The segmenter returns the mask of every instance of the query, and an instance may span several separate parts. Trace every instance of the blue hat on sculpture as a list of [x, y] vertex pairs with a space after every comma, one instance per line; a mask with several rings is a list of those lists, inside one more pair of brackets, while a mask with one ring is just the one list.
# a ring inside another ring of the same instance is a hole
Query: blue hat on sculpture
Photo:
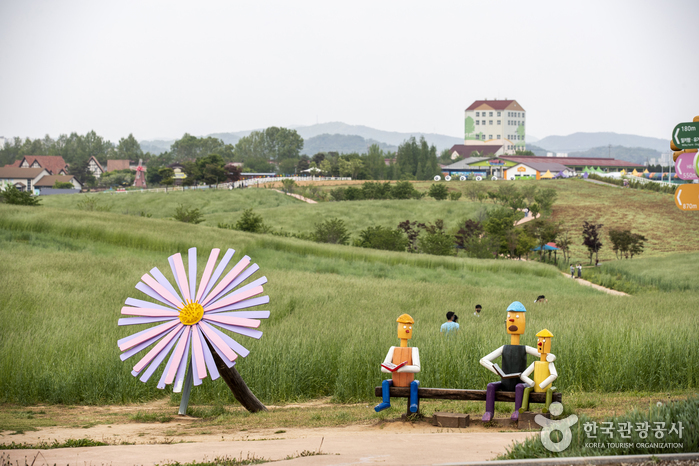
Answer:
[[518, 301], [515, 301], [508, 306], [507, 311], [522, 312], [526, 312], [526, 309], [522, 303]]

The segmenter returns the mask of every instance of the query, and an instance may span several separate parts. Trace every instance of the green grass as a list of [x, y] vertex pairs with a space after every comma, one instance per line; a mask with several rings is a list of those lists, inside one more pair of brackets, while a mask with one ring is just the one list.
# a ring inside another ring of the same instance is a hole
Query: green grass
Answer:
[[97, 441], [90, 439], [84, 438], [82, 439], [69, 439], [63, 442], [58, 442], [58, 440], [54, 440], [53, 442], [48, 442], [44, 441], [34, 444], [10, 442], [9, 444], [5, 443], [0, 444], [0, 450], [29, 449], [46, 449], [69, 448], [100, 446], [109, 445], [106, 443]]
[[96, 200], [97, 206], [108, 207], [112, 213], [140, 216], [142, 211], [154, 218], [172, 218], [179, 203], [189, 208], [199, 208], [205, 219], [202, 225], [216, 226], [220, 223], [235, 224], [245, 208], [251, 208], [262, 217], [265, 223], [277, 231], [300, 233], [311, 233], [314, 225], [334, 216], [344, 220], [351, 234], [356, 235], [368, 226], [380, 225], [395, 228], [399, 223], [408, 219], [433, 222], [437, 219], [446, 219], [451, 226], [455, 226], [461, 219], [472, 217], [478, 211], [491, 205], [465, 202], [436, 201], [430, 198], [420, 200], [382, 201], [327, 202], [316, 204], [309, 204], [270, 189], [249, 189], [243, 190], [199, 190], [164, 193], [94, 194], [84, 194], [69, 196], [48, 196], [43, 199], [45, 207], [51, 209], [78, 209], [78, 204], [87, 196]]
[[[696, 428], [699, 424], [699, 397], [695, 396], [686, 400], [652, 406], [647, 412], [635, 409], [624, 415], [607, 418], [604, 422], [612, 422], [612, 437], [597, 430], [596, 439], [588, 438], [584, 428], [584, 424], [592, 421], [586, 416], [581, 416], [572, 428], [572, 441], [569, 447], [560, 453], [552, 453], [544, 447], [538, 434], [508, 449], [508, 453], [497, 458], [500, 459], [521, 459], [530, 458], [629, 455], [693, 452], [699, 451], [699, 433]], [[622, 438], [617, 427], [622, 423], [632, 422], [630, 438]], [[640, 437], [637, 425], [648, 421], [650, 425], [646, 438]], [[666, 429], [661, 438], [657, 438], [652, 430], [657, 428], [656, 422], [662, 422]], [[677, 432], [670, 433], [671, 426], [679, 427], [678, 422], [682, 424], [683, 431], [681, 435]], [[656, 447], [652, 444], [673, 443], [673, 448]], [[560, 441], [560, 432], [554, 432], [551, 437], [554, 442]], [[591, 447], [585, 445], [590, 443], [605, 444], [601, 447], [597, 446]], [[598, 429], [602, 426], [598, 421]], [[606, 444], [614, 444], [611, 448]]]
[[[695, 291], [641, 292], [631, 297], [613, 297], [563, 278], [553, 266], [513, 261], [475, 260], [396, 253], [311, 243], [298, 240], [237, 232], [152, 218], [129, 217], [107, 212], [84, 212], [0, 205], [0, 281], [3, 287], [0, 308], [0, 401], [29, 404], [38, 402], [94, 404], [139, 402], [172, 393], [155, 388], [158, 373], [145, 385], [129, 374], [139, 356], [121, 363], [115, 341], [136, 331], [115, 325], [125, 298], [142, 294], [133, 288], [142, 274], [156, 266], [169, 276], [167, 255], [197, 246], [202, 258], [212, 247], [237, 248], [236, 258], [248, 253], [270, 280], [264, 291], [270, 296], [271, 318], [262, 324], [262, 340], [239, 339], [252, 353], [236, 366], [254, 393], [266, 404], [328, 396], [338, 401], [374, 400], [373, 389], [385, 377], [377, 369], [389, 346], [397, 344], [395, 318], [406, 311], [416, 319], [416, 333], [412, 343], [420, 348], [423, 370], [419, 377], [423, 386], [483, 389], [494, 377], [477, 363], [479, 358], [508, 341], [503, 326], [504, 310], [511, 301], [521, 300], [529, 310], [524, 343], [534, 344], [534, 333], [546, 327], [554, 334], [553, 349], [560, 378], [556, 385], [563, 391], [685, 390], [699, 387], [699, 372], [695, 362], [699, 357], [699, 297]], [[223, 380], [207, 381], [193, 390], [192, 403], [229, 403], [234, 400]], [[462, 332], [456, 338], [440, 339], [438, 329], [449, 309], [461, 315]], [[548, 305], [532, 304], [538, 294], [547, 295]], [[472, 316], [474, 304], [484, 305], [480, 319]]]
[[132, 421], [142, 423], [165, 423], [169, 422], [173, 420], [173, 415], [165, 413], [149, 412], [142, 412], [140, 411], [128, 417]]
[[[204, 215], [204, 225], [215, 226], [219, 223], [235, 224], [245, 208], [252, 207], [273, 230], [298, 233], [310, 233], [315, 224], [333, 216], [344, 220], [353, 236], [368, 226], [395, 226], [406, 219], [430, 222], [444, 218], [448, 228], [454, 228], [461, 219], [474, 217], [479, 210], [493, 207], [492, 202], [474, 203], [464, 196], [458, 201], [436, 201], [431, 198], [401, 201], [353, 201], [307, 204], [270, 189], [252, 188], [243, 190], [192, 190], [180, 192], [160, 193], [101, 194], [89, 195], [97, 200], [99, 206], [111, 208], [111, 213], [139, 216], [143, 212], [155, 218], [171, 218], [178, 204], [182, 203], [189, 208], [199, 208]], [[677, 252], [699, 252], [699, 243], [695, 239], [695, 232], [699, 230], [699, 212], [683, 212], [676, 207], [671, 195], [642, 190], [619, 189], [611, 186], [604, 186], [576, 179], [543, 181], [525, 180], [515, 182], [516, 187], [534, 183], [541, 188], [555, 188], [559, 197], [554, 205], [553, 218], [563, 224], [564, 229], [570, 230], [572, 240], [572, 261], [589, 263], [587, 251], [582, 245], [581, 231], [583, 220], [603, 224], [603, 246], [599, 255], [600, 261], [610, 261], [615, 259], [607, 233], [610, 228], [627, 228], [648, 238], [643, 257], [655, 257]], [[68, 196], [48, 196], [43, 199], [41, 209], [77, 209], [77, 205], [87, 194]], [[448, 185], [450, 190], [464, 190], [470, 182], [450, 181]], [[478, 183], [489, 190], [496, 190], [503, 182], [483, 181]], [[432, 182], [420, 182], [414, 184], [418, 190], [427, 191]], [[326, 191], [333, 186], [322, 186]]]

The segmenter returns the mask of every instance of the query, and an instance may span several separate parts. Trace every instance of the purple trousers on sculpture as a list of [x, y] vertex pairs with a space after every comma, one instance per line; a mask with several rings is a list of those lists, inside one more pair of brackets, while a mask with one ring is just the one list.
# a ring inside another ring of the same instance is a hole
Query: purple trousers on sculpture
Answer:
[[[495, 393], [502, 386], [502, 382], [492, 382], [487, 385], [486, 398], [486, 411], [483, 417], [483, 421], [486, 422], [492, 420], [494, 413]], [[515, 390], [515, 409], [511, 417], [512, 420], [518, 420], [519, 408], [520, 410], [522, 404], [524, 391], [527, 384], [521, 383], [516, 385]]]

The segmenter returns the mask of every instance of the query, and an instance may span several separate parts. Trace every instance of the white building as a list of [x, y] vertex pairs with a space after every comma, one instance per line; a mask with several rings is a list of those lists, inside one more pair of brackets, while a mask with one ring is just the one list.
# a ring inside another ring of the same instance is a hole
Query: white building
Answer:
[[525, 150], [525, 134], [526, 111], [514, 100], [486, 100], [474, 101], [465, 111], [465, 145], [474, 140], [483, 141], [496, 141], [503, 145], [504, 154], [514, 154], [516, 150]]

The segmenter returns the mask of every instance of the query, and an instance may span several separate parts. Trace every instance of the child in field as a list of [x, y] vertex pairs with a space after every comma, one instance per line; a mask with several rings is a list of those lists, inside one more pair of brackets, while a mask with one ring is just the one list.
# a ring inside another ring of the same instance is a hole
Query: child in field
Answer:
[[571, 264], [570, 267], [571, 278], [574, 278], [575, 272], [575, 268], [573, 264]]
[[479, 304], [475, 306], [475, 310], [474, 315], [478, 317], [480, 317], [480, 313], [482, 308], [480, 304]]

